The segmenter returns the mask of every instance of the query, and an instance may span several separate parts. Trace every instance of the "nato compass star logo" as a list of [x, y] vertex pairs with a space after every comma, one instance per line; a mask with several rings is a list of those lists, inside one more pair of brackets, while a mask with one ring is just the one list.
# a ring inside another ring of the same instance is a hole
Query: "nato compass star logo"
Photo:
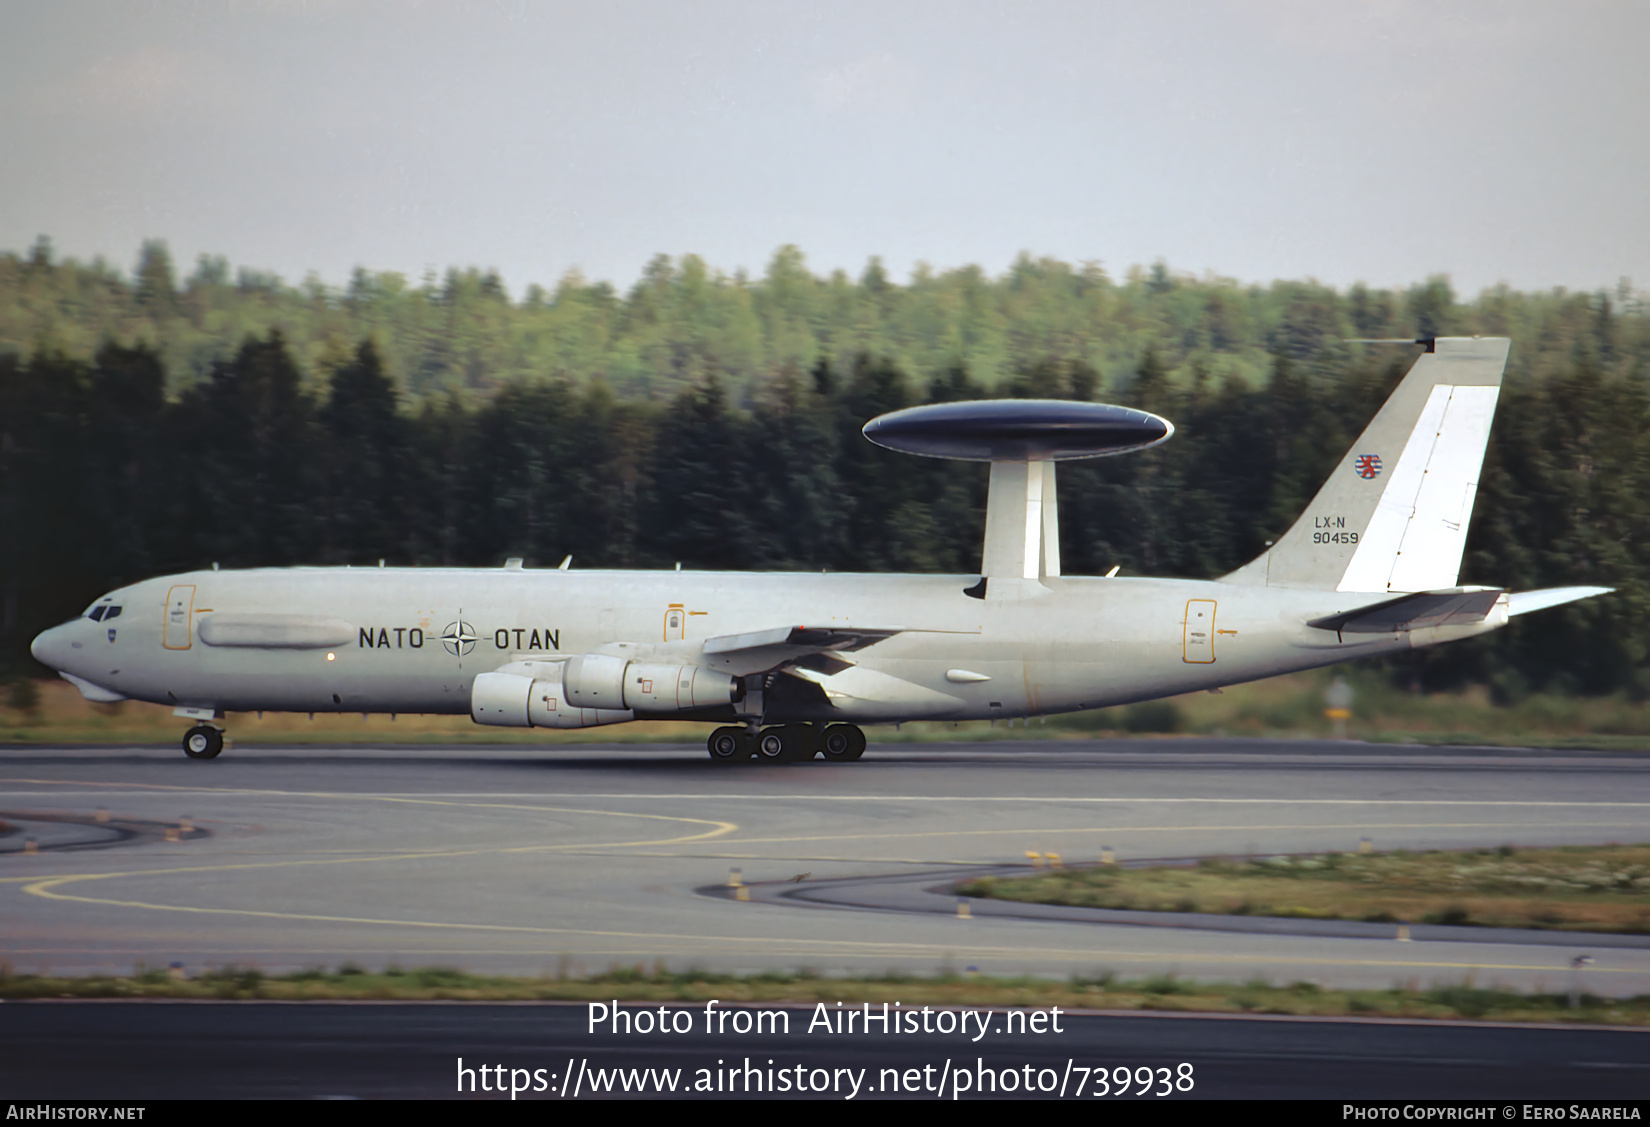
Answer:
[[473, 650], [476, 640], [472, 625], [460, 620], [447, 625], [441, 639], [449, 653], [455, 656], [466, 656]]
[[1375, 479], [1382, 471], [1382, 462], [1379, 456], [1371, 454], [1362, 454], [1355, 458], [1354, 468], [1360, 477], [1366, 480]]

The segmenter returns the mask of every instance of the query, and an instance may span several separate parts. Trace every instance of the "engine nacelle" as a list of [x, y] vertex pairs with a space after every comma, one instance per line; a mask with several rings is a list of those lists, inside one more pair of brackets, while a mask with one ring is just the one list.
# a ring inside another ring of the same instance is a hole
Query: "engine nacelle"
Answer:
[[[636, 718], [632, 710], [583, 708], [566, 700], [560, 679], [554, 675], [561, 670], [558, 664], [544, 664], [545, 677], [535, 677], [532, 672], [512, 672], [498, 671], [477, 675], [472, 686], [472, 718], [476, 723], [495, 726], [560, 728], [579, 728], [626, 722]], [[512, 663], [521, 667], [540, 663]]]
[[736, 679], [724, 673], [690, 665], [670, 665], [633, 662], [626, 668], [623, 683], [623, 703], [626, 708], [651, 712], [674, 712], [726, 705], [738, 701], [742, 687]]
[[623, 689], [624, 675], [628, 662], [623, 658], [597, 654], [586, 654], [570, 658], [564, 665], [562, 684], [568, 700], [581, 707], [614, 709], [623, 708]]
[[585, 708], [641, 710], [651, 712], [676, 712], [726, 705], [738, 699], [741, 686], [732, 676], [697, 666], [635, 662], [607, 655], [590, 654], [573, 657], [565, 663], [563, 683], [568, 701]]
[[586, 654], [561, 662], [524, 661], [511, 663], [496, 671], [478, 675], [472, 685], [472, 719], [479, 724], [518, 727], [579, 728], [632, 721], [637, 710], [658, 713], [680, 712], [729, 704], [739, 699], [741, 684], [729, 675], [696, 666], [632, 662], [606, 655]]

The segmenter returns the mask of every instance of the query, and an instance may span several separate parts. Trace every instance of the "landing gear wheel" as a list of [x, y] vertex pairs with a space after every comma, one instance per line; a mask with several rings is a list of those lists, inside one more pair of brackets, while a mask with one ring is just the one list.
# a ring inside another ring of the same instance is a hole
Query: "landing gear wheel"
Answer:
[[758, 740], [758, 756], [769, 762], [798, 762], [812, 759], [818, 749], [816, 734], [812, 724], [788, 724], [770, 728], [762, 733]]
[[794, 761], [807, 761], [813, 759], [819, 750], [819, 729], [813, 724], [791, 724], [781, 729], [790, 748], [789, 758]]
[[867, 744], [866, 736], [857, 726], [846, 724], [836, 724], [826, 728], [820, 740], [820, 748], [827, 761], [843, 762], [857, 760], [863, 755]]
[[756, 753], [759, 760], [770, 763], [785, 762], [789, 760], [792, 749], [792, 741], [788, 740], [784, 728], [770, 728], [761, 732], [756, 739]]
[[710, 756], [714, 761], [727, 763], [741, 761], [749, 757], [750, 752], [747, 735], [744, 729], [740, 727], [725, 726], [715, 729], [707, 740], [707, 749]]
[[219, 755], [223, 747], [223, 732], [215, 727], [202, 724], [189, 729], [184, 735], [182, 744], [185, 754], [192, 759], [212, 759]]

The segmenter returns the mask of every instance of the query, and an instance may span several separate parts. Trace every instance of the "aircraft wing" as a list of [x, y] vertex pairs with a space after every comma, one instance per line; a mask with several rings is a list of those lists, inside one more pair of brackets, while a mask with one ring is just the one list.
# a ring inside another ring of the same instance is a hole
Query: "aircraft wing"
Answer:
[[817, 662], [790, 667], [788, 673], [819, 686], [831, 704], [839, 708], [850, 708], [857, 716], [868, 719], [875, 717], [899, 718], [959, 715], [968, 705], [958, 697], [936, 691], [885, 673], [837, 661], [833, 668], [813, 667]]
[[1506, 592], [1499, 588], [1474, 588], [1468, 587], [1409, 594], [1309, 621], [1309, 626], [1339, 633], [1393, 633], [1447, 625], [1464, 625], [1482, 622]]
[[850, 652], [864, 648], [898, 634], [917, 629], [903, 626], [873, 627], [820, 626], [795, 625], [745, 633], [716, 636], [705, 640], [702, 651], [708, 664], [736, 676], [767, 671], [786, 663], [817, 654]]

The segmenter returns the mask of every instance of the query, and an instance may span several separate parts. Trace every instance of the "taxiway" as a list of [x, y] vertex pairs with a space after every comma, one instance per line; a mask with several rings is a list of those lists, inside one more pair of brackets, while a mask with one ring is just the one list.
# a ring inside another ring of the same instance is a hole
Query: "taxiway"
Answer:
[[[1093, 862], [1108, 847], [1121, 859], [1351, 850], [1367, 837], [1378, 850], [1617, 842], [1650, 838], [1650, 754], [1478, 748], [1442, 749], [1320, 742], [1182, 739], [875, 745], [860, 763], [733, 767], [708, 762], [698, 747], [233, 748], [215, 762], [187, 762], [171, 748], [13, 748], [0, 750], [0, 816], [18, 829], [0, 840], [0, 955], [20, 971], [129, 973], [135, 966], [251, 965], [274, 971], [321, 965], [451, 965], [478, 972], [577, 974], [636, 964], [735, 971], [809, 968], [825, 974], [978, 970], [981, 974], [1144, 974], [1367, 987], [1473, 980], [1530, 989], [1565, 989], [1577, 954], [1592, 956], [1585, 989], [1613, 997], [1650, 992], [1650, 941], [1604, 946], [1572, 934], [1510, 942], [1462, 928], [1401, 943], [1382, 933], [1210, 927], [976, 912], [971, 920], [909, 903], [968, 867], [1023, 864], [1026, 850]], [[846, 882], [906, 890], [885, 896], [731, 899], [719, 893], [734, 868], [746, 884]]]

